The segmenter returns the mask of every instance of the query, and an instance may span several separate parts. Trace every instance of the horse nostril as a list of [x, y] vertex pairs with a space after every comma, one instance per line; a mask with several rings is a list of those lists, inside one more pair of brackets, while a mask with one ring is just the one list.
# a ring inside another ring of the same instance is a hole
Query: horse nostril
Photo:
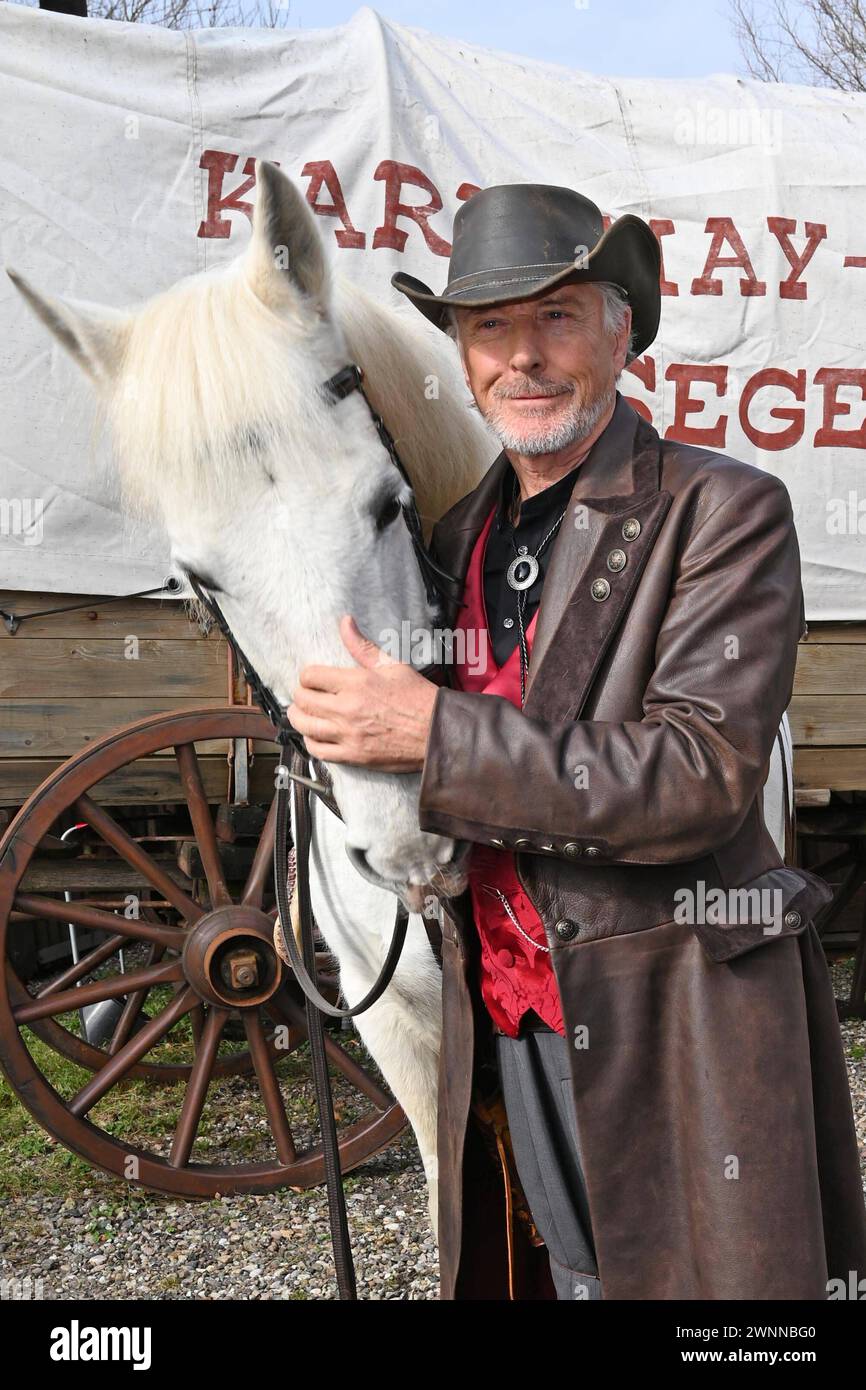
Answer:
[[360, 847], [347, 845], [347, 853], [350, 861], [362, 877], [378, 886], [383, 887], [389, 886], [383, 878], [369, 864], [366, 851]]
[[456, 839], [454, 843], [452, 854], [447, 862], [448, 867], [462, 866], [468, 856], [471, 846], [471, 841], [460, 839]]
[[348, 855], [354, 866], [360, 871], [370, 873], [370, 868], [367, 858], [366, 851], [356, 846], [349, 845], [347, 848]]

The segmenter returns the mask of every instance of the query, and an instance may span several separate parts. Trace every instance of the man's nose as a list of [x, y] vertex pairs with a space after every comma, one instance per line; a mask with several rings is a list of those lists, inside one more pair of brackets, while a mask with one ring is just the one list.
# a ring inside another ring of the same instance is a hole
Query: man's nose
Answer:
[[523, 329], [516, 338], [509, 356], [509, 361], [511, 369], [526, 376], [542, 368], [544, 360], [540, 344], [534, 333]]

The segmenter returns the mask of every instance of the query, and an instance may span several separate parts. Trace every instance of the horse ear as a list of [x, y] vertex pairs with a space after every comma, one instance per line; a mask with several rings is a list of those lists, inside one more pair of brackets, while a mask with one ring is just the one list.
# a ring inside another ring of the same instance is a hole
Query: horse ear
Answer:
[[7, 274], [32, 309], [86, 374], [97, 384], [105, 384], [114, 378], [117, 373], [127, 341], [130, 322], [129, 313], [83, 301], [44, 296], [22, 276], [7, 267]]
[[247, 271], [252, 288], [262, 301], [276, 310], [296, 301], [298, 293], [311, 300], [321, 315], [327, 311], [328, 271], [323, 246], [314, 215], [301, 192], [275, 165], [257, 158], [255, 165], [257, 197], [254, 209], [252, 236], [247, 255]]

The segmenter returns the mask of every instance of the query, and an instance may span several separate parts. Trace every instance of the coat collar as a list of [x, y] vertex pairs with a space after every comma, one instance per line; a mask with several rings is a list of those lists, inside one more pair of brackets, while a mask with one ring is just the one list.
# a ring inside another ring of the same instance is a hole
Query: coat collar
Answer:
[[[626, 611], [673, 497], [660, 489], [661, 443], [658, 434], [617, 390], [613, 416], [580, 467], [567, 512], [554, 541], [541, 598], [526, 691], [525, 713], [563, 719], [577, 718], [605, 652]], [[440, 563], [464, 585], [473, 548], [491, 509], [495, 506], [508, 460], [504, 451], [498, 455], [474, 491], [461, 500], [436, 527], [436, 553]], [[452, 601], [446, 608], [445, 625], [453, 628], [458, 606]]]

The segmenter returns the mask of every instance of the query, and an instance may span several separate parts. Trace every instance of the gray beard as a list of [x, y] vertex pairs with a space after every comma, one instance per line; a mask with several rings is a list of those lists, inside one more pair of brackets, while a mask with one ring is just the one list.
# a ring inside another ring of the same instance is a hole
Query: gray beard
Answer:
[[588, 403], [578, 403], [573, 400], [568, 410], [555, 421], [546, 426], [539, 426], [540, 415], [527, 414], [525, 427], [519, 429], [504, 420], [500, 402], [496, 403], [483, 414], [504, 448], [526, 457], [554, 454], [589, 436], [615, 400], [615, 386], [608, 391]]

